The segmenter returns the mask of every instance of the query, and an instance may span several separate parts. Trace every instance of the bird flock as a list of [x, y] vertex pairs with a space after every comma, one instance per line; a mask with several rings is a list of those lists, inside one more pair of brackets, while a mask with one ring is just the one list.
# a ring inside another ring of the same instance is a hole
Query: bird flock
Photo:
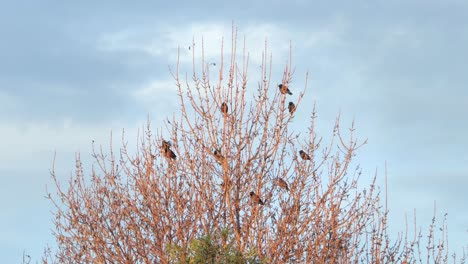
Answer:
[[[171, 149], [171, 142], [164, 140], [162, 141], [161, 151], [164, 157], [168, 160], [176, 160], [177, 156]], [[255, 205], [265, 205], [264, 201], [254, 191], [250, 191], [250, 198], [251, 202]], [[274, 183], [279, 187], [284, 190], [289, 191], [290, 190], [287, 182], [283, 179], [278, 177], [279, 178], [274, 179]], [[222, 164], [226, 163], [226, 159], [218, 148], [213, 151], [214, 158]], [[293, 95], [289, 88], [287, 84], [279, 84], [278, 87], [281, 94], [286, 95]], [[226, 101], [221, 104], [220, 110], [225, 118], [228, 114], [228, 107]], [[299, 155], [302, 160], [311, 160], [311, 156], [302, 150], [300, 150]], [[288, 109], [291, 116], [296, 110], [296, 105], [292, 102], [288, 102]], [[224, 181], [220, 186], [225, 186]], [[227, 185], [231, 185], [230, 181]]]

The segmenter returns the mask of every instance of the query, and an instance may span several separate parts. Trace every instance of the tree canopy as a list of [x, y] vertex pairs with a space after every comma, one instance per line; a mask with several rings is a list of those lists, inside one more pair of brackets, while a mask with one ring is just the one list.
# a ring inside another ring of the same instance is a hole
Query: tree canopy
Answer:
[[[428, 244], [421, 250], [420, 236], [410, 237], [404, 235], [392, 241], [387, 231], [387, 211], [374, 180], [369, 186], [357, 186], [362, 173], [355, 160], [358, 149], [367, 142], [356, 140], [354, 124], [343, 130], [339, 115], [329, 136], [319, 135], [316, 130], [317, 113], [313, 102], [303, 101], [308, 75], [304, 75], [304, 88], [299, 87], [293, 82], [294, 70], [290, 60], [284, 67], [283, 76], [272, 76], [273, 61], [266, 44], [263, 51], [259, 79], [256, 83], [249, 79], [249, 57], [245, 45], [239, 52], [237, 32], [234, 28], [230, 49], [226, 56], [223, 44], [217, 68], [205, 61], [203, 55], [198, 62], [194, 54], [204, 53], [203, 42], [200, 51], [192, 44], [193, 70], [191, 77], [181, 77], [178, 58], [175, 69], [171, 70], [178, 93], [180, 107], [173, 117], [167, 119], [166, 130], [153, 131], [149, 122], [137, 140], [137, 151], [129, 151], [126, 138], [117, 154], [113, 149], [94, 148], [95, 163], [91, 172], [86, 172], [78, 154], [74, 174], [66, 184], [60, 183], [54, 171], [51, 175], [56, 182], [57, 194], [48, 196], [55, 206], [54, 214], [56, 249], [47, 249], [43, 259], [45, 263], [410, 263], [428, 260], [438, 263], [450, 261], [446, 240], [435, 241], [432, 226], [429, 230]], [[296, 116], [298, 112], [308, 112], [309, 120], [299, 120]], [[303, 131], [295, 131], [290, 127], [294, 122], [303, 126]]]

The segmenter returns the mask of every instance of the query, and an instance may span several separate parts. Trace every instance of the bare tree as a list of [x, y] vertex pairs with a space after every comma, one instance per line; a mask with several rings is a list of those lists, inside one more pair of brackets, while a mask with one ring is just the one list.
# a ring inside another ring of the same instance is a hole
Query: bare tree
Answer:
[[[301, 102], [305, 89], [294, 85], [291, 58], [284, 68], [283, 77], [272, 76], [272, 59], [265, 42], [259, 83], [253, 84], [248, 79], [249, 55], [244, 44], [238, 55], [237, 30], [234, 28], [228, 60], [224, 56], [224, 45], [222, 45], [218, 73], [214, 79], [209, 75], [216, 70], [203, 57], [197, 62], [195, 44], [190, 47], [193, 54], [193, 71], [191, 78], [179, 76], [179, 60], [171, 72], [176, 84], [181, 105], [179, 114], [167, 120], [166, 132], [153, 133], [149, 123], [137, 140], [139, 149], [132, 154], [123, 135], [121, 150], [116, 155], [111, 147], [107, 153], [102, 148], [94, 149], [95, 166], [87, 177], [78, 154], [76, 158], [76, 170], [67, 185], [60, 184], [54, 170], [51, 174], [58, 190], [56, 197], [48, 196], [55, 206], [55, 224], [56, 250], [47, 249], [43, 259], [44, 263], [410, 263], [423, 262], [419, 235], [412, 240], [405, 235], [392, 242], [387, 233], [387, 209], [381, 205], [381, 196], [374, 182], [366, 188], [358, 187], [361, 170], [354, 162], [356, 151], [367, 142], [356, 140], [354, 122], [347, 132], [343, 130], [338, 116], [327, 144], [315, 131], [316, 111]], [[441, 241], [435, 241], [432, 236], [427, 245], [427, 261], [448, 262], [449, 256], [444, 234]], [[304, 135], [289, 128], [293, 122], [307, 123], [294, 117], [300, 111], [312, 111]], [[205, 53], [202, 41], [201, 54]]]

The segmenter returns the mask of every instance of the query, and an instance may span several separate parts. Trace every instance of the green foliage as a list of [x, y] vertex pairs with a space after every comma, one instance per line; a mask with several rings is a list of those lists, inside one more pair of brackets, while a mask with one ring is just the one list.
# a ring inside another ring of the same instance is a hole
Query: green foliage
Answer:
[[167, 252], [171, 261], [177, 263], [183, 263], [183, 260], [187, 258], [186, 257], [187, 254], [183, 248], [177, 245], [172, 244], [168, 244], [167, 248]]
[[214, 244], [212, 239], [210, 235], [197, 239], [196, 239], [191, 242], [189, 247], [191, 255], [189, 263], [216, 263], [216, 259], [219, 254], [221, 250], [219, 245]]
[[228, 242], [229, 234], [228, 230], [222, 230], [214, 235], [206, 235], [196, 239], [192, 240], [188, 248], [185, 249], [176, 245], [170, 245], [167, 250], [172, 263], [189, 264], [257, 264], [267, 263], [266, 260], [260, 260], [256, 251], [251, 249], [244, 254], [235, 248], [235, 244], [231, 241]]

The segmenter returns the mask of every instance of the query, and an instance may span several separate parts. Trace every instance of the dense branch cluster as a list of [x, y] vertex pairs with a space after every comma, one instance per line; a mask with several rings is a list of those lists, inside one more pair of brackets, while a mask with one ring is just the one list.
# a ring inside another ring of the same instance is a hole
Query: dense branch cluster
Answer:
[[[354, 124], [349, 131], [349, 139], [345, 139], [338, 117], [327, 145], [315, 131], [316, 113], [301, 102], [304, 92], [293, 86], [293, 73], [291, 64], [286, 65], [282, 78], [272, 77], [272, 61], [266, 46], [263, 52], [260, 81], [256, 86], [248, 82], [248, 55], [243, 47], [241, 54], [237, 54], [236, 30], [234, 31], [230, 59], [225, 60], [222, 48], [217, 79], [211, 79], [212, 65], [201, 59], [201, 70], [196, 67], [195, 44], [191, 50], [194, 57], [192, 78], [181, 79], [179, 75], [179, 61], [173, 74], [181, 105], [179, 114], [168, 120], [166, 132], [153, 133], [149, 124], [139, 139], [136, 153], [129, 152], [125, 138], [117, 155], [110, 149], [107, 153], [100, 148], [94, 151], [95, 164], [88, 178], [78, 155], [76, 162], [76, 171], [67, 186], [59, 183], [55, 173], [51, 173], [57, 185], [58, 198], [50, 198], [56, 206], [55, 223], [56, 250], [45, 252], [44, 263], [354, 263], [411, 263], [422, 258], [418, 255], [419, 239], [401, 238], [392, 242], [387, 234], [387, 210], [381, 206], [379, 194], [373, 183], [367, 188], [357, 187], [361, 172], [353, 162], [356, 152], [365, 142], [358, 142], [354, 135]], [[427, 247], [437, 248], [428, 254], [428, 259], [438, 262], [448, 261], [446, 242], [432, 240]], [[292, 123], [306, 124], [305, 120], [299, 120], [294, 117], [300, 111], [312, 111], [305, 137], [289, 128]], [[271, 80], [281, 83], [272, 84]]]

